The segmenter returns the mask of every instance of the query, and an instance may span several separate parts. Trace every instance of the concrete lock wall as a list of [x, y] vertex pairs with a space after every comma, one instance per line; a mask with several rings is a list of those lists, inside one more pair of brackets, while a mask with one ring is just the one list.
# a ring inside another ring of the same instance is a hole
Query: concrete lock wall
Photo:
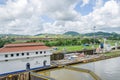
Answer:
[[55, 80], [55, 79], [50, 77], [41, 75], [34, 72], [30, 72], [30, 80]]
[[[52, 54], [51, 56], [51, 60], [59, 60], [64, 59], [64, 53], [59, 53], [57, 54]], [[86, 54], [91, 55], [93, 54], [93, 50], [82, 50], [84, 51], [80, 51], [70, 52], [66, 54], [75, 53], [82, 53], [82, 52]]]
[[15, 75], [2, 76], [1, 75], [0, 80], [30, 80], [29, 77], [29, 76], [28, 72], [24, 72], [26, 73], [13, 74]]

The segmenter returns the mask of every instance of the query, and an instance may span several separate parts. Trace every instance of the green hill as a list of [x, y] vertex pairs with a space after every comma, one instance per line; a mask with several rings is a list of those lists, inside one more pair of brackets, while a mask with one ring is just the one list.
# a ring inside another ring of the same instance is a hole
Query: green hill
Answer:
[[73, 31], [67, 31], [69, 32], [65, 32], [64, 35], [69, 35], [76, 36], [81, 35], [77, 32]]
[[[112, 34], [111, 33], [103, 32], [96, 32], [95, 35], [98, 36], [111, 36]], [[87, 36], [93, 36], [95, 34], [93, 33], [87, 33], [83, 35]]]
[[[95, 36], [100, 37], [113, 38], [120, 38], [120, 34], [114, 33], [116, 32], [111, 33], [105, 32], [97, 32], [96, 31]], [[87, 34], [83, 34], [83, 36], [88, 36], [89, 37], [94, 36], [94, 33], [85, 33]]]

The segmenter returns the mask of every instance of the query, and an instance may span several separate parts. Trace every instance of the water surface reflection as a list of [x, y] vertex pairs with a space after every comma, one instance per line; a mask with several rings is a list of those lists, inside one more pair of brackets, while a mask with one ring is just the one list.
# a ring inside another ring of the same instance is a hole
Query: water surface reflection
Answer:
[[93, 77], [89, 75], [89, 74], [76, 71], [66, 69], [62, 68], [60, 69], [53, 69], [39, 72], [38, 73], [43, 75], [51, 77], [57, 80], [95, 80], [92, 78]]
[[75, 67], [83, 68], [91, 70], [97, 74], [98, 76], [102, 78], [102, 80], [120, 80], [120, 57], [116, 57], [118, 58], [114, 58], [100, 61], [89, 63], [85, 64], [81, 64], [73, 65]]

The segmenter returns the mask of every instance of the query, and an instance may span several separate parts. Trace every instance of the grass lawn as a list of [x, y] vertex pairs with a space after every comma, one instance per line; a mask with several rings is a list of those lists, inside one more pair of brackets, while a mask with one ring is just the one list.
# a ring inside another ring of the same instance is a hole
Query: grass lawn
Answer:
[[119, 55], [120, 53], [120, 51], [112, 51], [114, 52], [109, 52], [105, 53], [105, 56], [110, 56]]
[[115, 46], [116, 41], [118, 44], [119, 45], [120, 45], [120, 41], [118, 40], [108, 40], [105, 42], [111, 45], [111, 46]]
[[[63, 52], [66, 53], [64, 52], [68, 53], [67, 52], [79, 51], [84, 49], [88, 49], [87, 50], [94, 48], [90, 45], [91, 46], [85, 46], [82, 45], [78, 46], [57, 46], [58, 50], [55, 51], [55, 53]], [[98, 47], [98, 45], [95, 45], [95, 47]]]

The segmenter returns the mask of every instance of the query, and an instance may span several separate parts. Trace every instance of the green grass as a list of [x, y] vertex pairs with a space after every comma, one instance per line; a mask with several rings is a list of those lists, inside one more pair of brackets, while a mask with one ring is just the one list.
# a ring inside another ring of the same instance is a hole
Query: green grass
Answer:
[[[65, 53], [70, 52], [79, 51], [84, 49], [88, 49], [87, 50], [94, 48], [90, 45], [91, 46], [85, 46], [82, 45], [78, 46], [57, 46], [58, 50], [55, 51], [55, 53], [64, 52]], [[95, 45], [95, 47], [98, 47], [98, 45]]]
[[108, 40], [105, 42], [112, 45], [110, 46], [114, 46], [117, 41], [118, 45], [120, 45], [120, 41], [118, 40]]
[[120, 51], [115, 51], [113, 52], [109, 52], [105, 53], [105, 56], [111, 56], [120, 55]]

